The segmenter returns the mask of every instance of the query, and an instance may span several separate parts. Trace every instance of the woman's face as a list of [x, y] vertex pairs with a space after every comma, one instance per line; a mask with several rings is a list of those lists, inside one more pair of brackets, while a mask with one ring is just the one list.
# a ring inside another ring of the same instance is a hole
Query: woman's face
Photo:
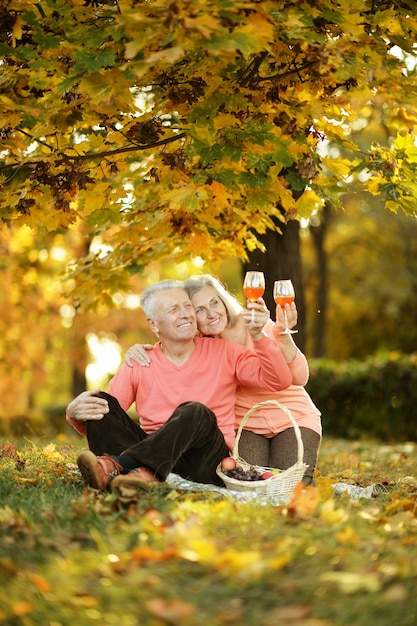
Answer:
[[222, 301], [217, 294], [215, 289], [210, 286], [205, 286], [197, 293], [192, 296], [191, 301], [195, 310], [198, 330], [204, 335], [215, 336], [221, 334], [227, 325], [228, 321], [226, 308]]

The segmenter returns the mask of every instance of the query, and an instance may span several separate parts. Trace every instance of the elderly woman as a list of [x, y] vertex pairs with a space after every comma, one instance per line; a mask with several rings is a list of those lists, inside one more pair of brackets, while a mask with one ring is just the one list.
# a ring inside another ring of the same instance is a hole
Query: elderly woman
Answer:
[[[252, 324], [262, 327], [264, 332], [274, 341], [278, 343], [292, 373], [293, 384], [285, 390], [274, 393], [250, 387], [239, 387], [237, 391], [235, 410], [237, 428], [242, 418], [254, 404], [273, 398], [288, 408], [300, 429], [304, 447], [304, 462], [308, 465], [302, 481], [307, 485], [314, 483], [314, 473], [320, 446], [322, 433], [320, 412], [314, 404], [304, 387], [308, 380], [309, 372], [308, 364], [304, 355], [296, 346], [290, 334], [284, 334], [285, 324], [284, 311], [278, 304], [276, 308], [276, 323], [271, 320], [263, 299], [259, 298], [257, 302], [249, 302], [246, 309], [225, 289], [218, 279], [210, 275], [200, 275], [189, 278], [184, 284], [196, 313], [198, 330], [202, 335], [231, 341], [253, 349], [252, 341], [247, 325]], [[246, 423], [239, 442], [239, 455], [251, 464], [287, 469], [297, 461], [298, 451], [296, 438], [293, 426], [287, 415], [275, 405], [265, 406], [253, 413]], [[145, 347], [137, 344], [128, 350], [125, 357], [127, 364], [132, 359], [143, 365], [150, 363]], [[297, 324], [297, 314], [296, 305], [285, 305], [289, 329]]]

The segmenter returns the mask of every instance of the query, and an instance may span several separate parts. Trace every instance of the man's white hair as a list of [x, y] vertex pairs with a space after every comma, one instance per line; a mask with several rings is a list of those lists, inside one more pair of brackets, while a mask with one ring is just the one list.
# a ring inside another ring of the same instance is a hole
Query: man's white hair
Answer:
[[158, 282], [145, 288], [140, 297], [140, 304], [147, 318], [155, 319], [156, 309], [156, 301], [158, 294], [164, 291], [176, 289], [182, 289], [185, 291], [183, 282], [178, 280], [174, 280], [167, 279]]

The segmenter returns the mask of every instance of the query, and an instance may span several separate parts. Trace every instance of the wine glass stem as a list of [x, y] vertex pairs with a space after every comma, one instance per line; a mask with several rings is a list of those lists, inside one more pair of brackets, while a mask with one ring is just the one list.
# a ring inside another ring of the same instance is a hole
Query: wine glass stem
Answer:
[[289, 332], [288, 323], [287, 313], [285, 309], [284, 310], [285, 327], [285, 333], [287, 333]]
[[252, 309], [251, 314], [251, 324], [253, 325], [255, 320], [254, 319], [254, 309]]

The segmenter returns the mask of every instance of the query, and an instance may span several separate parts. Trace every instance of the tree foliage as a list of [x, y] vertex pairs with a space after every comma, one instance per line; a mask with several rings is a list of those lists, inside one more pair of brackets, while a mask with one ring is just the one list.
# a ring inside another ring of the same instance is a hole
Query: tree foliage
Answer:
[[[412, 2], [318, 0], [314, 2], [205, 0], [42, 0], [1, 0], [0, 71], [0, 216], [6, 229], [12, 224], [57, 231], [82, 224], [103, 249], [80, 257], [71, 268], [77, 300], [89, 305], [129, 285], [129, 277], [156, 260], [166, 258], [174, 260], [199, 255], [209, 262], [235, 254], [245, 260], [247, 252], [261, 245], [256, 238], [268, 229], [278, 230], [286, 221], [308, 215], [328, 201], [337, 206], [339, 193], [347, 189], [351, 174], [364, 173], [362, 189], [383, 198], [388, 209], [415, 215], [417, 150], [411, 132], [417, 124], [417, 83], [415, 69], [409, 62], [415, 50], [417, 23]], [[375, 142], [366, 153], [352, 140], [349, 130], [370, 106], [382, 108], [394, 140], [388, 148]], [[344, 149], [343, 156], [331, 156], [325, 149], [328, 141]]]

